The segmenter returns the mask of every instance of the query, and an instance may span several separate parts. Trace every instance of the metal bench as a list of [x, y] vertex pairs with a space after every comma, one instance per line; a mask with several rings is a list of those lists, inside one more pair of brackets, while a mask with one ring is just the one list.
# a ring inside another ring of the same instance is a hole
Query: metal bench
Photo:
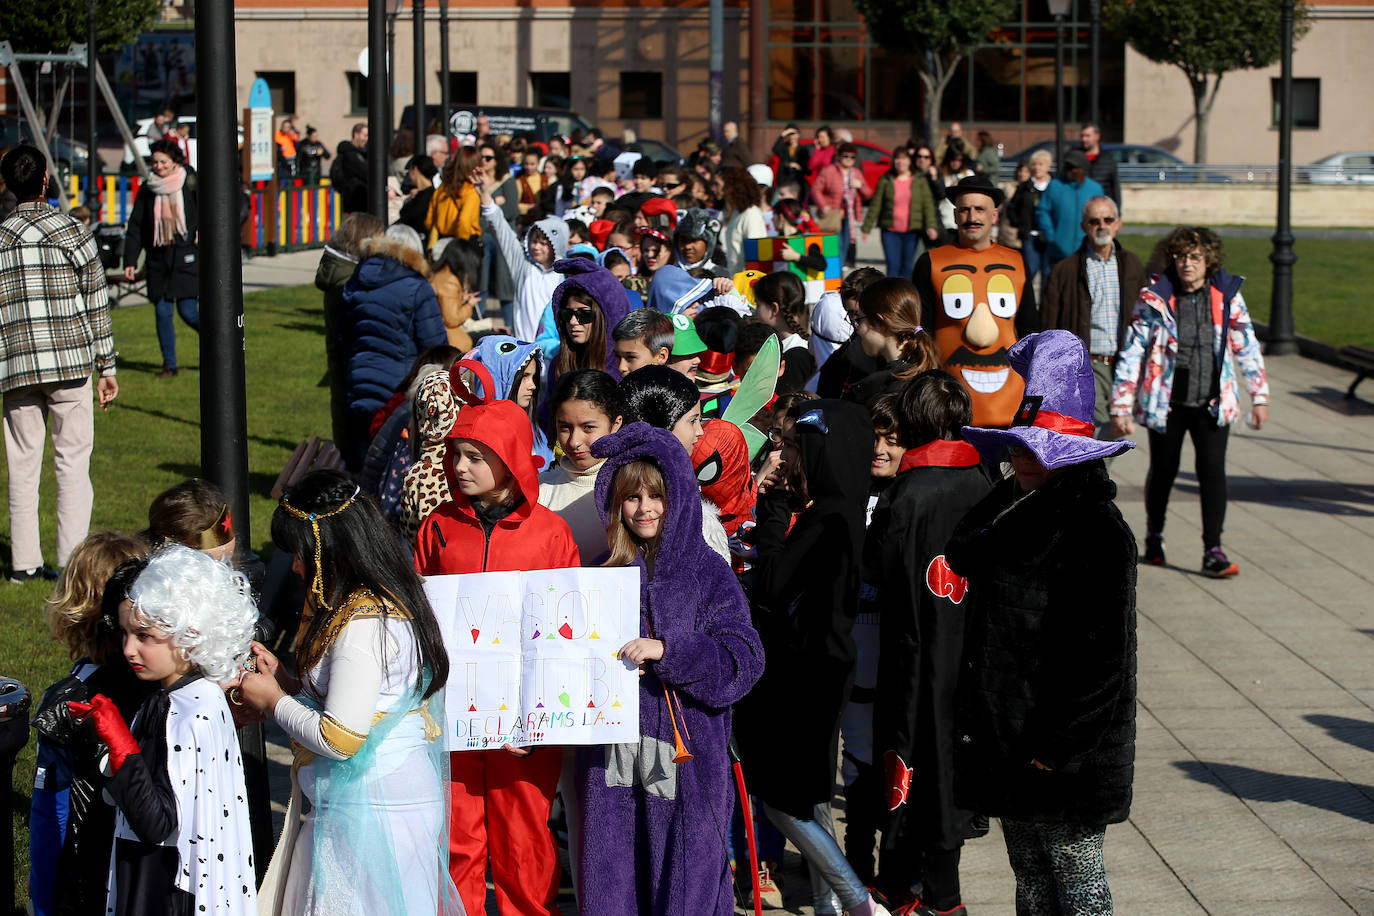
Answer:
[[1353, 400], [1356, 396], [1356, 388], [1360, 382], [1374, 373], [1374, 348], [1359, 346], [1344, 346], [1339, 351], [1339, 355], [1342, 360], [1357, 371], [1357, 375], [1347, 391], [1345, 397]]

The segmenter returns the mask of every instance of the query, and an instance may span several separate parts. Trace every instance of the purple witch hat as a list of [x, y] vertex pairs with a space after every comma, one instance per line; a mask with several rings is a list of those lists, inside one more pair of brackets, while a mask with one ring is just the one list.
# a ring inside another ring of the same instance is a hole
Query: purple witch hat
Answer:
[[1046, 469], [1053, 469], [1118, 455], [1135, 446], [1130, 440], [1094, 440], [1095, 381], [1086, 348], [1078, 335], [1062, 330], [1051, 330], [1024, 337], [1009, 349], [1008, 358], [1014, 370], [1025, 379], [1025, 395], [1009, 429], [963, 427], [964, 437], [986, 456], [996, 458], [1008, 446], [1019, 446], [1029, 449]]

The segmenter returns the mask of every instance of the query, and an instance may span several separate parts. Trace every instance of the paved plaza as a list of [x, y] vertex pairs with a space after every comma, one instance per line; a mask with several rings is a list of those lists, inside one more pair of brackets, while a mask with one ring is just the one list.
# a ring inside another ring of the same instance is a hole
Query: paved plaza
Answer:
[[[1125, 914], [1374, 914], [1374, 590], [1374, 380], [1361, 389], [1367, 400], [1343, 400], [1353, 374], [1296, 356], [1268, 360], [1273, 399], [1271, 422], [1261, 433], [1235, 426], [1229, 450], [1230, 499], [1224, 547], [1242, 571], [1237, 579], [1218, 581], [1202, 577], [1199, 511], [1188, 446], [1165, 533], [1170, 566], [1141, 568], [1139, 579], [1139, 710], [1135, 800], [1130, 821], [1108, 830], [1105, 857], [1118, 912]], [[976, 916], [1013, 913], [1014, 884], [995, 821], [992, 834], [965, 847], [962, 871], [966, 904]], [[304, 252], [245, 265], [245, 284], [255, 287], [311, 282], [318, 255]], [[1112, 463], [1123, 513], [1138, 535], [1143, 532], [1144, 446]], [[787, 913], [810, 914], [808, 884], [791, 852], [786, 871]]]

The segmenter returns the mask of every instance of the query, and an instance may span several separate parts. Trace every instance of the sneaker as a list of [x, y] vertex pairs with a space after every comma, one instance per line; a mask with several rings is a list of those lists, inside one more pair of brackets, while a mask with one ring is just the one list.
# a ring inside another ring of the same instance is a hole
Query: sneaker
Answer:
[[16, 570], [12, 571], [9, 577], [11, 583], [20, 584], [40, 580], [53, 581], [59, 577], [59, 571], [46, 565], [24, 571]]
[[1151, 565], [1162, 566], [1165, 562], [1162, 534], [1156, 533], [1147, 533], [1145, 544], [1144, 560]]
[[765, 863], [761, 867], [759, 873], [759, 899], [763, 910], [780, 910], [784, 908], [783, 897], [781, 887], [772, 876], [769, 866]]
[[1238, 566], [1230, 561], [1220, 547], [1215, 547], [1205, 551], [1202, 563], [1202, 573], [1213, 578], [1223, 578], [1236, 576], [1238, 572]]

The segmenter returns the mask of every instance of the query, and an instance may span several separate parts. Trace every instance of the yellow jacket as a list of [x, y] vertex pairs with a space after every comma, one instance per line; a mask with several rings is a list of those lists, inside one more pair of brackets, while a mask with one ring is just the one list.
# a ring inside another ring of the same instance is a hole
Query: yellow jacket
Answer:
[[481, 235], [480, 216], [480, 200], [478, 192], [465, 180], [460, 187], [456, 197], [447, 186], [441, 186], [432, 196], [426, 222], [430, 232], [429, 242], [430, 248], [439, 237], [450, 236], [462, 239], [469, 239]]

